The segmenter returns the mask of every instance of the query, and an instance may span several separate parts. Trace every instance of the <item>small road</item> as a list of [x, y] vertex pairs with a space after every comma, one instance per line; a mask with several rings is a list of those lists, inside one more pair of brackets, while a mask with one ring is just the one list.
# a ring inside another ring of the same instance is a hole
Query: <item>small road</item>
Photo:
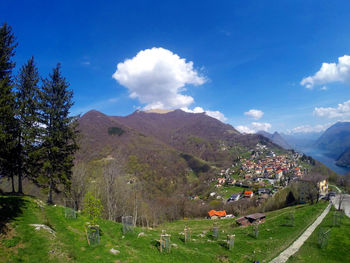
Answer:
[[289, 258], [290, 256], [294, 255], [311, 235], [316, 228], [323, 220], [330, 210], [331, 206], [331, 203], [314, 222], [311, 226], [309, 226], [299, 238], [289, 247], [285, 250], [278, 256], [269, 263], [282, 263], [286, 262]]
[[[345, 214], [349, 217], [350, 217], [350, 195], [346, 194], [343, 194], [343, 199], [341, 205], [341, 209], [344, 210]], [[332, 204], [333, 203], [335, 208], [338, 209], [339, 205], [339, 200], [342, 198], [341, 195], [337, 194], [332, 200]]]
[[339, 193], [343, 192], [335, 185], [333, 185], [329, 184], [329, 186], [335, 187], [337, 189], [338, 193]]

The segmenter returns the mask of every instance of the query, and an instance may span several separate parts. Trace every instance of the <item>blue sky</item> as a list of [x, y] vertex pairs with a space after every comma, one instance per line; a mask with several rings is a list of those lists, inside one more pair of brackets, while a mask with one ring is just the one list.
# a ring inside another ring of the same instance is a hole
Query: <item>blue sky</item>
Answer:
[[44, 78], [58, 62], [62, 63], [62, 70], [74, 92], [75, 105], [72, 110], [74, 114], [86, 112], [91, 109], [96, 109], [110, 115], [128, 115], [137, 109], [164, 108], [182, 108], [194, 112], [205, 110], [208, 114], [224, 120], [243, 131], [252, 132], [262, 128], [271, 131], [319, 131], [337, 121], [350, 119], [350, 56], [350, 3], [346, 1], [257, 1], [98, 1], [1, 1], [0, 20], [11, 25], [19, 43], [16, 55], [17, 69], [33, 54], [41, 74]]

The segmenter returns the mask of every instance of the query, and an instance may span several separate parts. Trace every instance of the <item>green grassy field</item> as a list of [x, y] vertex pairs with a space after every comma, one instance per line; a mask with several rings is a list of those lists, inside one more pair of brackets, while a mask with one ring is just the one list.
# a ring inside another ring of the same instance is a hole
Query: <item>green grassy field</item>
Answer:
[[[350, 219], [344, 215], [342, 219], [342, 224], [339, 226], [333, 226], [333, 218], [335, 211], [333, 207], [324, 220], [310, 237], [304, 244], [299, 251], [288, 260], [288, 263], [301, 262], [318, 262], [322, 263], [337, 262], [350, 262]], [[318, 234], [321, 228], [324, 230], [331, 230], [328, 242], [328, 246], [321, 249], [318, 244]]]
[[[2, 234], [0, 245], [0, 262], [204, 262], [251, 262], [255, 260], [266, 263], [276, 256], [293, 242], [314, 220], [323, 210], [327, 204], [321, 203], [312, 206], [306, 205], [291, 207], [267, 213], [267, 221], [259, 226], [259, 235], [257, 239], [251, 236], [252, 227], [237, 227], [233, 219], [218, 220], [219, 234], [218, 240], [213, 240], [211, 233], [214, 221], [208, 220], [182, 220], [163, 224], [154, 229], [135, 228], [134, 233], [130, 233], [123, 237], [121, 224], [105, 220], [100, 220], [100, 226], [102, 234], [100, 244], [95, 246], [89, 246], [86, 240], [84, 225], [87, 219], [79, 214], [77, 219], [65, 219], [64, 214], [64, 208], [59, 206], [46, 206], [42, 209], [30, 197], [0, 197], [1, 230], [6, 230], [6, 234]], [[160, 234], [164, 228], [171, 236], [171, 242], [173, 246], [169, 254], [159, 252], [158, 245]], [[36, 231], [30, 224], [46, 224], [56, 231], [55, 236], [44, 230]], [[231, 251], [226, 248], [225, 241], [228, 234], [236, 234], [235, 245]], [[186, 225], [192, 229], [192, 242], [184, 243], [182, 233]], [[295, 215], [295, 227], [285, 226], [285, 217], [292, 211]], [[121, 252], [115, 256], [109, 252], [111, 248], [117, 249]], [[140, 232], [144, 232], [144, 236], [137, 237]]]
[[245, 188], [237, 186], [224, 186], [220, 188], [219, 188], [216, 190], [218, 194], [227, 199], [228, 198], [233, 194], [240, 193], [241, 193], [247, 190], [251, 190], [249, 188]]

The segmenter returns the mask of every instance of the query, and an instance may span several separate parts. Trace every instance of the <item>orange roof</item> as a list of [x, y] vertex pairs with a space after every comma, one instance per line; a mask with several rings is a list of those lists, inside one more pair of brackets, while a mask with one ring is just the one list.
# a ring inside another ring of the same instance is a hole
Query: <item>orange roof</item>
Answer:
[[247, 194], [252, 194], [253, 192], [249, 190], [248, 190], [244, 192], [245, 196]]
[[278, 170], [277, 173], [279, 173], [284, 172], [282, 170]]
[[208, 212], [209, 216], [211, 217], [215, 215], [221, 217], [222, 217], [226, 216], [226, 212], [225, 210], [221, 211], [212, 210]]
[[249, 190], [246, 190], [244, 193], [244, 197], [251, 197], [253, 195], [253, 191]]

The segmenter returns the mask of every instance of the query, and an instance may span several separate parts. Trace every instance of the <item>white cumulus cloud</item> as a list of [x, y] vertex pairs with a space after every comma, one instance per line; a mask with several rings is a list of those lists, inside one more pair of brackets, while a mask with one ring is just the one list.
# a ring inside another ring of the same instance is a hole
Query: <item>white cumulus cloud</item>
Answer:
[[187, 107], [194, 102], [193, 97], [182, 94], [185, 90], [185, 86], [189, 84], [196, 85], [201, 85], [206, 82], [205, 77], [201, 76], [193, 67], [193, 61], [188, 62], [183, 58], [166, 49], [153, 47], [155, 48], [140, 51], [136, 56], [117, 65], [117, 69], [113, 76], [120, 84], [126, 87], [129, 91], [131, 98], [137, 99], [143, 104], [145, 104], [144, 110], [155, 109], [174, 109]]
[[269, 131], [271, 128], [272, 127], [270, 123], [253, 122], [248, 126], [240, 125], [235, 127], [236, 129], [242, 133], [255, 133], [259, 131]]
[[245, 115], [250, 117], [256, 120], [259, 120], [264, 114], [261, 110], [251, 109], [249, 111], [244, 113]]
[[350, 99], [342, 104], [338, 104], [338, 106], [336, 107], [316, 107], [313, 112], [315, 116], [329, 118], [343, 118], [350, 117]]
[[219, 120], [223, 122], [224, 122], [228, 119], [224, 116], [224, 114], [219, 111], [213, 111], [205, 110], [201, 107], [196, 107], [192, 110], [186, 107], [184, 107], [180, 109], [186, 112], [195, 113], [201, 113], [205, 112], [205, 114], [209, 116]]
[[350, 56], [346, 55], [338, 58], [338, 63], [322, 63], [320, 70], [313, 75], [303, 78], [300, 84], [304, 86], [309, 89], [312, 89], [316, 85], [321, 85], [334, 82], [346, 82], [350, 80]]
[[298, 126], [288, 131], [288, 133], [293, 133], [291, 134], [298, 133], [306, 133], [321, 132], [325, 130], [332, 125], [329, 123], [325, 124], [313, 125], [304, 125]]
[[239, 132], [249, 134], [255, 133], [255, 130], [252, 129], [247, 126], [241, 125], [235, 127]]
[[271, 124], [269, 123], [251, 122], [253, 123], [251, 124], [254, 130], [257, 131], [267, 131], [271, 128]]

